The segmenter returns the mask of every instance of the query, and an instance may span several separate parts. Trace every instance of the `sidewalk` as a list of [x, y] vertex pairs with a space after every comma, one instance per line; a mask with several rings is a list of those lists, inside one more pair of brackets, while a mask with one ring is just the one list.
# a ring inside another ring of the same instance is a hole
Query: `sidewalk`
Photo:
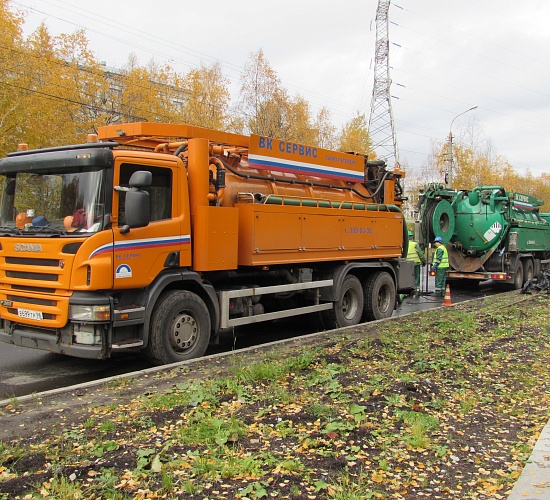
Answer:
[[507, 500], [550, 500], [550, 420], [543, 429], [529, 459], [524, 468], [520, 477], [517, 481]]

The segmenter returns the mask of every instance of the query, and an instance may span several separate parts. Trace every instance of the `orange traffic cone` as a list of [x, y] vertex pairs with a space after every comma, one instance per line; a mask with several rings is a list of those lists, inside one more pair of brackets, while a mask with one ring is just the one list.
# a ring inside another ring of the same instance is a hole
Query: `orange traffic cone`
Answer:
[[442, 304], [444, 306], [452, 306], [450, 288], [449, 284], [446, 285], [446, 290], [444, 300]]

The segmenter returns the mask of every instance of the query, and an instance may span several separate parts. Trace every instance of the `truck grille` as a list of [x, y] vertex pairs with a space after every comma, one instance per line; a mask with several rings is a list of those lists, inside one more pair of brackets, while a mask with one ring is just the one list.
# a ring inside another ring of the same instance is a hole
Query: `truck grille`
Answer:
[[6, 277], [27, 280], [33, 280], [54, 281], [58, 281], [58, 274], [49, 274], [30, 272], [10, 271], [6, 271]]
[[25, 265], [42, 266], [59, 267], [60, 261], [56, 259], [31, 258], [11, 257], [6, 257], [5, 262], [10, 265]]
[[34, 297], [23, 297], [18, 295], [8, 294], [7, 296], [7, 300], [12, 301], [17, 301], [22, 303], [43, 306], [56, 306], [57, 302], [56, 300], [38, 298]]
[[59, 289], [67, 289], [62, 283], [70, 279], [69, 275], [59, 273], [66, 268], [65, 263], [58, 259], [12, 256], [7, 255], [4, 259], [3, 264], [0, 259], [0, 281], [4, 286], [12, 290], [24, 291], [40, 293], [58, 293]]
[[0, 262], [0, 297], [4, 306], [0, 308], [3, 318], [14, 323], [47, 330], [61, 328], [66, 324], [68, 315], [68, 308], [71, 261], [38, 257], [30, 257], [15, 255], [6, 255]]

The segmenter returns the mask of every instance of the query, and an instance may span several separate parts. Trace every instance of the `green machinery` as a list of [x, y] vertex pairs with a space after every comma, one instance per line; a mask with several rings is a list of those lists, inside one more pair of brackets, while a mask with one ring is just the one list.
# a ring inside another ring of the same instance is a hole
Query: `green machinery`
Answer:
[[518, 289], [547, 265], [550, 258], [550, 214], [539, 214], [539, 207], [544, 203], [532, 196], [507, 191], [501, 186], [480, 186], [470, 190], [447, 189], [441, 184], [431, 183], [421, 190], [418, 205], [419, 216], [416, 229], [418, 242], [428, 244], [437, 236], [441, 237], [448, 250], [451, 267], [448, 273], [448, 279], [466, 279], [480, 281], [491, 279], [500, 281]]

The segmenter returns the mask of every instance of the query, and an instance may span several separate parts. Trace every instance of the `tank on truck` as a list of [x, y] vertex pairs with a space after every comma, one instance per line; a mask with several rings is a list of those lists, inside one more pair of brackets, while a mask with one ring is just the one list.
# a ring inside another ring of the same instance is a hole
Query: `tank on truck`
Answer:
[[507, 191], [504, 187], [496, 185], [478, 186], [470, 190], [449, 190], [440, 184], [429, 184], [421, 193], [419, 204], [419, 230], [426, 242], [439, 235], [447, 246], [451, 267], [448, 273], [448, 278], [481, 281], [491, 279], [517, 289], [522, 287], [541, 267], [550, 246], [548, 241], [549, 225], [539, 213], [539, 208], [542, 202], [531, 196]]

